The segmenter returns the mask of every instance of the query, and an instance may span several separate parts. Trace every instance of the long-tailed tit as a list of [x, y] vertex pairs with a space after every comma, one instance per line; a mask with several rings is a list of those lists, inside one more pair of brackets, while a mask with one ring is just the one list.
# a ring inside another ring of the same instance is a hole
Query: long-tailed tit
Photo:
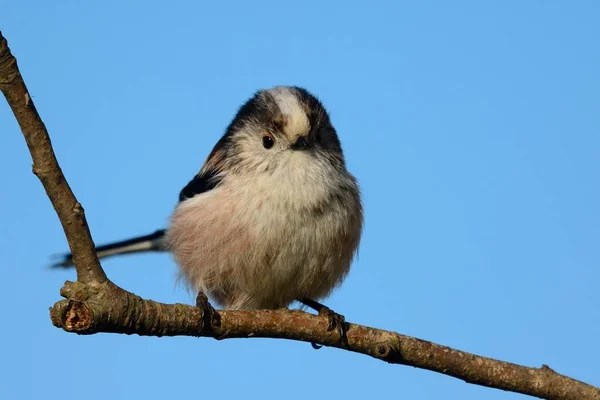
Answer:
[[[360, 193], [355, 178], [347, 171], [339, 139], [327, 113], [320, 101], [302, 87], [280, 87], [259, 91], [242, 106], [206, 160], [199, 173], [183, 188], [167, 229], [145, 236], [97, 247], [98, 257], [146, 251], [168, 251], [173, 254], [185, 282], [196, 292], [205, 293], [225, 309], [272, 309], [284, 307], [297, 300], [314, 309], [340, 317], [315, 301], [327, 296], [346, 277], [360, 240], [363, 221]], [[68, 266], [73, 262], [68, 254], [59, 265]]]

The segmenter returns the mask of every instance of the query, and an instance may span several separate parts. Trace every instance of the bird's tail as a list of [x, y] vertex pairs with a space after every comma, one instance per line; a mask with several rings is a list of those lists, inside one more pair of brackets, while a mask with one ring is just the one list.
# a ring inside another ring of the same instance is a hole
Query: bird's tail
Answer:
[[[164, 246], [164, 242], [165, 230], [159, 230], [151, 234], [134, 238], [95, 247], [98, 258], [104, 258], [117, 255], [121, 255], [133, 253], [155, 251], [165, 251]], [[71, 252], [60, 256], [60, 259], [52, 265], [55, 267], [60, 267], [67, 268], [72, 266], [73, 262]]]

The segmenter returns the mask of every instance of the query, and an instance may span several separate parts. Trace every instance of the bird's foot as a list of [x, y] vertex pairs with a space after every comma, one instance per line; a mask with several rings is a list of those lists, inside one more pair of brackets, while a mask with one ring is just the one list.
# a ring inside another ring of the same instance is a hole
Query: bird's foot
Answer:
[[196, 306], [200, 309], [201, 313], [204, 323], [204, 329], [211, 329], [215, 326], [218, 326], [220, 322], [219, 314], [210, 303], [207, 297], [203, 292], [199, 292], [196, 299]]
[[325, 306], [319, 310], [319, 316], [325, 316], [328, 318], [329, 324], [327, 331], [332, 331], [337, 328], [340, 338], [344, 337], [345, 333], [345, 317], [342, 315], [337, 313]]
[[[317, 311], [320, 316], [328, 317], [328, 327], [327, 331], [329, 332], [333, 331], [337, 329], [340, 341], [340, 342], [344, 348], [347, 343], [347, 326], [344, 316], [335, 312], [326, 306], [313, 300], [308, 299], [304, 299], [300, 301], [307, 306]], [[313, 348], [320, 349], [323, 345], [312, 343]]]

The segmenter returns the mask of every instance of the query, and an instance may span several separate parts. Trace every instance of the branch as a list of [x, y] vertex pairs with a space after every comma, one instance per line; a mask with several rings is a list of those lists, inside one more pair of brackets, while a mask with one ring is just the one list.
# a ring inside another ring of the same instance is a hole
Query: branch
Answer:
[[531, 368], [475, 355], [430, 342], [392, 332], [354, 324], [347, 324], [347, 339], [343, 342], [336, 331], [327, 331], [328, 319], [301, 311], [279, 310], [245, 311], [215, 311], [208, 305], [197, 307], [180, 304], [169, 305], [143, 299], [113, 284], [106, 276], [94, 251], [94, 244], [81, 206], [77, 201], [62, 173], [53, 151], [48, 133], [33, 103], [5, 40], [0, 32], [0, 89], [4, 94], [22, 130], [34, 163], [33, 171], [41, 181], [58, 215], [68, 240], [77, 269], [78, 282], [66, 282], [60, 293], [65, 298], [50, 308], [51, 319], [54, 325], [67, 331], [82, 334], [92, 334], [101, 332], [158, 336], [201, 336], [219, 339], [261, 337], [285, 339], [317, 343], [367, 355], [390, 363], [406, 365], [429, 370], [455, 377], [471, 383], [548, 399], [583, 400], [600, 400], [600, 389], [557, 373], [548, 367]]
[[347, 339], [344, 344], [336, 331], [328, 332], [328, 319], [298, 310], [218, 311], [213, 319], [202, 308], [179, 304], [170, 305], [143, 299], [118, 287], [110, 282], [92, 288], [77, 282], [67, 282], [60, 293], [69, 300], [58, 301], [51, 309], [51, 318], [54, 325], [67, 331], [81, 334], [110, 333], [136, 334], [146, 336], [203, 336], [217, 339], [242, 338], [276, 338], [316, 343], [364, 354], [390, 363], [407, 365], [437, 372], [458, 378], [470, 383], [551, 399], [600, 399], [600, 391], [596, 388], [557, 373], [548, 367], [530, 368], [475, 355], [430, 342], [392, 332], [350, 323], [347, 327]]
[[33, 160], [33, 172], [40, 180], [58, 215], [70, 247], [77, 270], [78, 281], [89, 283], [106, 281], [107, 277], [100, 264], [94, 249], [94, 245], [82, 207], [75, 197], [63, 174], [55, 156], [47, 130], [36, 109], [18, 68], [16, 60], [12, 55], [5, 39], [0, 31], [0, 87], [20, 126]]

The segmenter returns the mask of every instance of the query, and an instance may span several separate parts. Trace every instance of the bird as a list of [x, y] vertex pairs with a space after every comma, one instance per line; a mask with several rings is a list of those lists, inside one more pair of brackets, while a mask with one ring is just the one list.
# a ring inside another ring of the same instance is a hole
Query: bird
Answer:
[[[348, 171], [339, 137], [322, 102], [305, 88], [297, 86], [277, 86], [257, 91], [241, 106], [195, 176], [184, 186], [166, 227], [151, 234], [96, 247], [98, 258], [149, 251], [170, 252], [178, 266], [179, 275], [189, 288], [200, 296], [207, 296], [224, 309], [280, 309], [298, 302], [329, 318], [329, 330], [338, 329], [343, 336], [344, 318], [319, 302], [343, 282], [357, 254], [363, 228], [363, 204], [357, 179]], [[73, 262], [71, 254], [65, 254], [55, 266], [70, 267]]]

